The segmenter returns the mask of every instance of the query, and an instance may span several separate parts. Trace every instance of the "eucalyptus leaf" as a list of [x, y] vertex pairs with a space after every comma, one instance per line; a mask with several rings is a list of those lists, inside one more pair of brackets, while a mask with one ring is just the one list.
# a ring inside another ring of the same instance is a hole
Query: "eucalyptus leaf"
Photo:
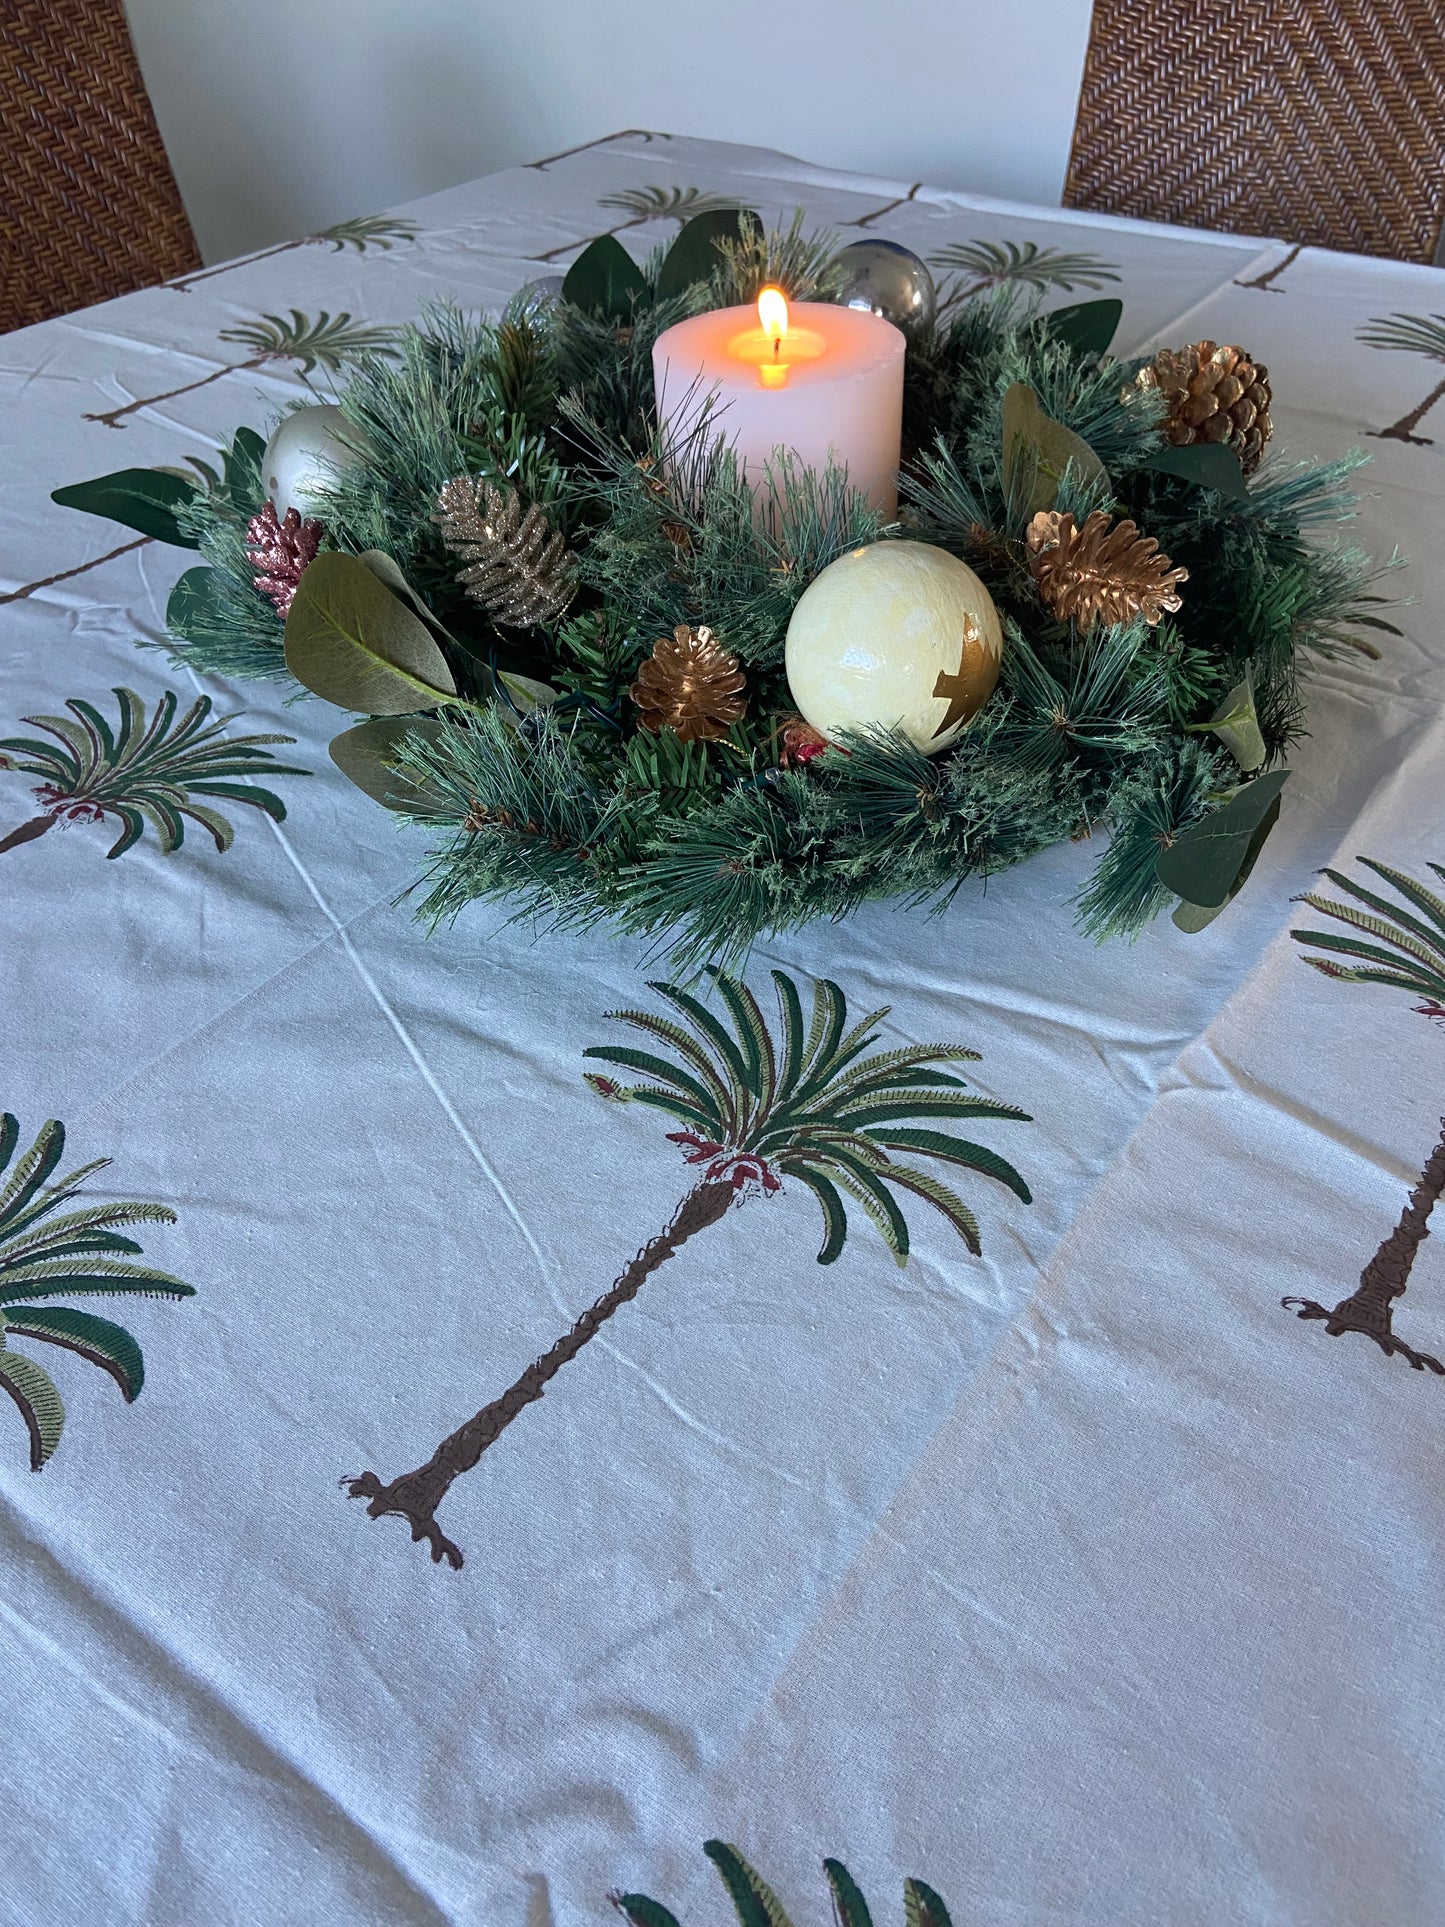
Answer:
[[332, 553], [319, 555], [302, 574], [284, 629], [287, 667], [306, 688], [341, 707], [372, 716], [400, 715], [435, 705], [458, 693], [450, 671], [429, 629], [355, 556]]
[[1257, 854], [1256, 835], [1261, 843], [1273, 823], [1265, 824], [1291, 772], [1280, 769], [1256, 778], [1236, 791], [1232, 798], [1180, 835], [1170, 847], [1161, 851], [1154, 866], [1160, 882], [1188, 904], [1207, 909], [1222, 907], [1242, 881], [1246, 866]]
[[1114, 296], [1059, 307], [1042, 317], [1042, 327], [1049, 337], [1066, 345], [1080, 355], [1100, 357], [1106, 353], [1117, 331], [1123, 310], [1123, 302]]
[[171, 545], [196, 550], [198, 539], [179, 530], [175, 511], [189, 504], [199, 492], [195, 479], [162, 469], [131, 468], [52, 491], [51, 499], [59, 505], [110, 520]]
[[1263, 764], [1267, 751], [1259, 724], [1251, 683], [1246, 679], [1229, 692], [1213, 717], [1206, 723], [1184, 726], [1191, 733], [1214, 732], [1231, 752], [1242, 771], [1250, 775]]
[[266, 438], [248, 426], [242, 425], [236, 431], [233, 441], [233, 454], [238, 458], [243, 458], [256, 464], [259, 470], [263, 460], [266, 443]]
[[350, 781], [380, 805], [403, 812], [431, 801], [427, 791], [393, 766], [395, 754], [403, 738], [420, 738], [434, 744], [442, 736], [442, 724], [434, 717], [411, 715], [369, 719], [341, 733], [330, 742], [329, 751], [332, 761]]
[[1208, 907], [1181, 901], [1171, 919], [1181, 931], [1193, 934], [1208, 926], [1239, 893], [1253, 869], [1264, 843], [1278, 821], [1282, 801], [1276, 795], [1251, 839], [1243, 862], [1223, 904]]
[[589, 312], [597, 312], [618, 323], [632, 320], [634, 304], [648, 293], [646, 278], [621, 243], [612, 236], [602, 236], [592, 242], [569, 268], [563, 282], [562, 300]]
[[1214, 921], [1221, 913], [1231, 899], [1226, 897], [1225, 902], [1208, 908], [1183, 901], [1178, 902], [1170, 920], [1184, 934], [1197, 934]]
[[525, 713], [550, 706], [558, 700], [560, 692], [550, 684], [509, 671], [496, 670], [493, 677], [495, 684], [500, 685], [502, 704], [510, 703]]
[[1180, 447], [1167, 447], [1148, 457], [1140, 466], [1147, 470], [1177, 476], [1200, 487], [1210, 488], [1235, 500], [1248, 500], [1248, 494], [1240, 461], [1235, 451], [1226, 445], [1217, 443], [1196, 443]]
[[206, 628], [205, 617], [215, 615], [214, 591], [217, 580], [216, 570], [206, 566], [198, 566], [184, 572], [174, 585], [167, 600], [166, 623], [168, 630], [188, 641]]
[[1010, 513], [1026, 521], [1039, 510], [1051, 508], [1057, 498], [1059, 484], [1071, 461], [1080, 480], [1106, 480], [1105, 465], [1084, 439], [1049, 415], [1043, 408], [1036, 392], [1026, 384], [1014, 383], [1006, 391], [1002, 400], [1003, 478]]
[[756, 234], [762, 233], [762, 223], [758, 215], [749, 209], [712, 209], [696, 216], [685, 224], [665, 256], [656, 283], [656, 298], [661, 301], [683, 294], [692, 286], [709, 281], [721, 260], [716, 247], [720, 240], [735, 240], [749, 228]]
[[416, 613], [434, 630], [448, 641], [454, 640], [448, 631], [409, 582], [400, 567], [390, 555], [380, 549], [368, 549], [357, 554], [356, 559], [361, 562], [391, 591], [411, 604]]

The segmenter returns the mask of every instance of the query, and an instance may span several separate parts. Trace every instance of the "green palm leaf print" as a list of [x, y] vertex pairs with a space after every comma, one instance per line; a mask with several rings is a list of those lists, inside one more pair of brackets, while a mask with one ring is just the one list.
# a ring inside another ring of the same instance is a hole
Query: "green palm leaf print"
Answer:
[[961, 299], [991, 287], [1014, 284], [1040, 292], [1056, 289], [1066, 292], [1079, 288], [1096, 290], [1120, 279], [1114, 265], [1089, 252], [1071, 252], [1034, 243], [972, 241], [948, 245], [929, 256], [931, 265], [957, 273], [961, 279], [949, 299]]
[[[1404, 903], [1395, 903], [1332, 869], [1323, 872], [1337, 888], [1356, 900], [1349, 904], [1313, 891], [1297, 899], [1361, 935], [1298, 929], [1290, 932], [1296, 940], [1327, 953], [1324, 957], [1308, 956], [1303, 959], [1325, 975], [1347, 982], [1381, 984], [1420, 996], [1430, 1008], [1426, 1015], [1445, 1005], [1445, 900], [1405, 873], [1368, 858], [1359, 860], [1394, 890]], [[1445, 881], [1445, 867], [1431, 863], [1428, 867], [1435, 876]], [[1348, 965], [1335, 960], [1340, 956], [1356, 960]]]
[[286, 814], [281, 798], [250, 780], [256, 775], [302, 775], [305, 770], [275, 762], [267, 745], [291, 743], [294, 737], [260, 734], [227, 738], [224, 732], [234, 717], [210, 719], [212, 700], [203, 695], [177, 720], [178, 698], [165, 691], [149, 718], [144, 702], [131, 689], [115, 688], [120, 713], [115, 726], [93, 704], [79, 698], [66, 701], [70, 716], [37, 715], [22, 720], [53, 738], [53, 742], [21, 737], [0, 739], [0, 768], [22, 771], [44, 779], [36, 792], [46, 812], [0, 841], [0, 852], [39, 836], [61, 819], [98, 822], [111, 815], [121, 824], [121, 834], [107, 854], [114, 859], [133, 847], [149, 824], [167, 855], [183, 846], [186, 818], [207, 830], [222, 853], [231, 846], [235, 832], [227, 817], [204, 798], [249, 805], [280, 821]]
[[[717, 1871], [732, 1904], [739, 1927], [790, 1927], [790, 1919], [776, 1893], [737, 1848], [719, 1840], [708, 1840], [702, 1849]], [[842, 1861], [830, 1858], [823, 1861], [834, 1927], [874, 1927], [873, 1916], [858, 1884]], [[923, 1881], [911, 1877], [904, 1882], [904, 1927], [951, 1927], [949, 1912], [938, 1894]], [[613, 1892], [608, 1897], [630, 1927], [681, 1927], [676, 1915], [646, 1894]]]
[[287, 359], [297, 362], [305, 375], [319, 365], [334, 374], [347, 359], [363, 353], [386, 353], [395, 341], [395, 329], [356, 322], [347, 310], [333, 315], [323, 310], [313, 320], [294, 308], [287, 317], [266, 313], [251, 322], [220, 331], [220, 339], [250, 347], [257, 361]]
[[973, 1252], [979, 1251], [977, 1222], [971, 1210], [939, 1179], [892, 1155], [898, 1151], [945, 1162], [1004, 1184], [1029, 1203], [1030, 1189], [1013, 1165], [994, 1150], [942, 1130], [910, 1128], [912, 1119], [1031, 1121], [1016, 1107], [974, 1093], [943, 1065], [977, 1060], [977, 1053], [959, 1045], [922, 1045], [869, 1053], [888, 1009], [874, 1011], [849, 1030], [845, 994], [826, 978], [814, 984], [812, 1014], [805, 1036], [798, 986], [785, 973], [773, 971], [780, 1034], [776, 1043], [750, 988], [717, 967], [708, 970], [726, 1010], [726, 1023], [689, 993], [662, 982], [647, 986], [677, 1009], [681, 1024], [638, 1009], [613, 1012], [615, 1018], [672, 1046], [681, 1063], [621, 1046], [592, 1047], [586, 1057], [645, 1075], [648, 1083], [627, 1085], [593, 1072], [592, 1087], [613, 1101], [637, 1101], [669, 1113], [689, 1130], [671, 1136], [689, 1148], [689, 1161], [715, 1168], [797, 1176], [818, 1200], [825, 1220], [819, 1263], [833, 1263], [847, 1242], [842, 1193], [857, 1203], [901, 1264], [908, 1256], [911, 1238], [894, 1190], [906, 1192], [938, 1209]]
[[138, 1397], [145, 1379], [140, 1345], [123, 1326], [86, 1310], [37, 1302], [65, 1295], [185, 1298], [194, 1294], [194, 1286], [139, 1260], [143, 1248], [121, 1229], [143, 1223], [172, 1224], [176, 1214], [166, 1206], [136, 1201], [76, 1204], [83, 1183], [110, 1163], [108, 1159], [93, 1160], [50, 1183], [64, 1153], [66, 1133], [59, 1120], [48, 1121], [27, 1151], [16, 1161], [20, 1132], [15, 1115], [0, 1114], [0, 1384], [18, 1410], [29, 1435], [31, 1469], [40, 1470], [59, 1444], [66, 1417], [61, 1395], [43, 1366], [11, 1346], [11, 1339], [26, 1339], [69, 1350], [109, 1373], [128, 1403]]
[[732, 211], [737, 205], [735, 198], [708, 193], [694, 186], [680, 187], [645, 186], [620, 190], [599, 197], [598, 205], [628, 213], [636, 217], [637, 224], [667, 218], [683, 223], [705, 212]]

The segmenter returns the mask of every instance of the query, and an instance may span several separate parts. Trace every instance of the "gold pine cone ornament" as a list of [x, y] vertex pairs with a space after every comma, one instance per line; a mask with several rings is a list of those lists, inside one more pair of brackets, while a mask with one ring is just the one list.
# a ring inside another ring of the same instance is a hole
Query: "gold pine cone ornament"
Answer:
[[1071, 514], [1044, 509], [1033, 516], [1027, 532], [1030, 569], [1042, 600], [1061, 621], [1072, 621], [1083, 634], [1101, 620], [1110, 627], [1142, 619], [1152, 627], [1183, 605], [1177, 585], [1187, 579], [1188, 571], [1171, 563], [1154, 538], [1141, 535], [1132, 519], [1115, 522], [1104, 510], [1096, 510], [1078, 527]]
[[671, 636], [658, 639], [650, 657], [642, 663], [630, 691], [642, 728], [657, 733], [670, 728], [682, 742], [716, 740], [724, 737], [746, 712], [745, 679], [737, 657], [722, 646], [706, 626], [677, 625]]
[[1162, 350], [1139, 378], [1143, 386], [1157, 388], [1169, 409], [1164, 431], [1173, 447], [1212, 442], [1235, 448], [1246, 476], [1256, 469], [1272, 432], [1271, 407], [1272, 393], [1266, 368], [1250, 359], [1241, 348], [1205, 340], [1177, 350]]

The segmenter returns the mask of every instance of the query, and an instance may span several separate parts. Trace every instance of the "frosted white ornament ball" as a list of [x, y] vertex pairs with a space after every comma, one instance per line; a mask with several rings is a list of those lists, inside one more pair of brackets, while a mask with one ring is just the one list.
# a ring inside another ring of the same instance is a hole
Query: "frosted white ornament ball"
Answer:
[[807, 722], [831, 739], [846, 730], [899, 729], [927, 755], [953, 744], [986, 700], [997, 682], [1002, 648], [1001, 624], [993, 600], [973, 569], [944, 550], [917, 542], [885, 541], [845, 554], [822, 571], [796, 604], [786, 637], [786, 672], [793, 700]]
[[262, 466], [263, 485], [279, 519], [292, 507], [304, 517], [317, 513], [312, 491], [331, 484], [339, 471], [353, 459], [361, 444], [360, 433], [334, 404], [316, 404], [295, 411], [282, 419], [266, 446]]

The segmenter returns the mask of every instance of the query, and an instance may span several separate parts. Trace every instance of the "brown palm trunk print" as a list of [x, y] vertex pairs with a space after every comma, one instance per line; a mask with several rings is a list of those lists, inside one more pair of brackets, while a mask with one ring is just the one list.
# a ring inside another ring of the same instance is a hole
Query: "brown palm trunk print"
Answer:
[[708, 1179], [689, 1191], [668, 1226], [637, 1253], [607, 1292], [597, 1299], [550, 1349], [527, 1367], [511, 1386], [443, 1440], [424, 1464], [384, 1485], [372, 1471], [341, 1481], [349, 1496], [368, 1500], [367, 1513], [374, 1519], [393, 1512], [408, 1520], [414, 1541], [427, 1541], [433, 1560], [460, 1569], [464, 1563], [461, 1549], [438, 1528], [435, 1513], [455, 1479], [474, 1468], [484, 1453], [527, 1405], [541, 1399], [553, 1375], [574, 1357], [616, 1311], [636, 1296], [644, 1281], [696, 1233], [720, 1221], [740, 1193], [730, 1181]]
[[224, 365], [195, 380], [159, 394], [137, 398], [108, 411], [85, 413], [82, 420], [100, 423], [118, 429], [123, 418], [141, 409], [197, 390], [228, 375], [258, 368], [276, 357], [268, 351], [238, 363]]
[[1285, 290], [1273, 288], [1271, 284], [1295, 261], [1303, 250], [1304, 244], [1297, 244], [1290, 249], [1274, 267], [1256, 277], [1244, 280], [1236, 279], [1234, 285], [1244, 288], [1252, 288], [1274, 293], [1283, 293]]
[[308, 235], [277, 244], [236, 259], [226, 261], [167, 281], [163, 285], [171, 290], [189, 292], [192, 287], [211, 278], [315, 243], [317, 237]]
[[523, 164], [526, 170], [544, 171], [557, 162], [587, 151], [628, 138], [639, 138], [649, 145], [655, 140], [671, 141], [674, 137], [670, 134], [635, 128], [630, 128], [588, 141], [530, 163]]
[[0, 604], [27, 598], [45, 588], [53, 586], [94, 569], [120, 556], [153, 542], [154, 538], [143, 535], [90, 561], [27, 584], [16, 590], [0, 594]]
[[1369, 431], [1376, 439], [1396, 439], [1415, 445], [1433, 445], [1433, 438], [1415, 435], [1413, 432], [1425, 415], [1445, 394], [1445, 379], [1441, 380], [1419, 405], [1386, 429], [1379, 431]]
[[31, 819], [0, 840], [0, 853], [4, 853], [29, 841], [37, 839], [51, 828], [56, 819], [53, 814], [44, 814]]
[[911, 203], [922, 189], [924, 184], [920, 181], [912, 184], [905, 195], [897, 197], [881, 207], [873, 209], [861, 216], [842, 225], [865, 228], [898, 208]]
[[[609, 228], [599, 235], [587, 237], [586, 246], [603, 238], [611, 238], [655, 220], [669, 218], [666, 213], [649, 211], [632, 216]], [[576, 240], [570, 240], [529, 259], [540, 263], [551, 262], [581, 246]]]
[[1417, 1370], [1427, 1369], [1445, 1377], [1445, 1364], [1430, 1354], [1415, 1351], [1392, 1333], [1393, 1304], [1405, 1291], [1418, 1248], [1429, 1234], [1430, 1211], [1445, 1192], [1445, 1121], [1442, 1117], [1440, 1138], [1424, 1167], [1397, 1224], [1365, 1268], [1356, 1291], [1329, 1310], [1313, 1300], [1287, 1296], [1280, 1302], [1303, 1319], [1324, 1321], [1327, 1334], [1334, 1336], [1352, 1330], [1373, 1339], [1387, 1355], [1400, 1354]]

